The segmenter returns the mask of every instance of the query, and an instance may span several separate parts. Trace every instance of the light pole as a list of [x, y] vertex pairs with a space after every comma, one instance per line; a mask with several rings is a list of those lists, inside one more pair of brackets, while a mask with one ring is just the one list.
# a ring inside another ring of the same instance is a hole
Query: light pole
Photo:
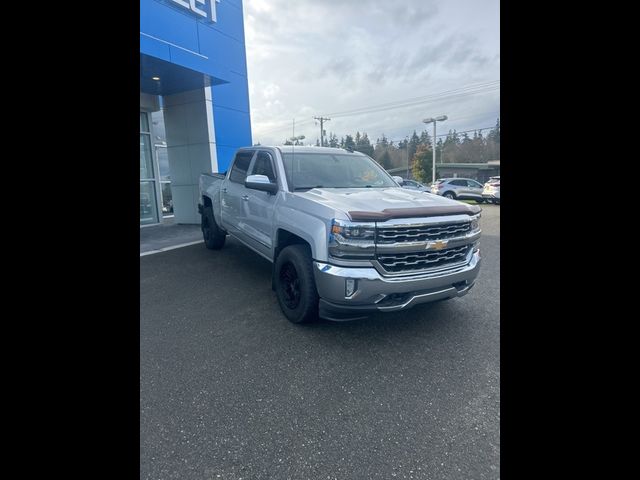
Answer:
[[409, 157], [408, 153], [409, 141], [409, 136], [408, 136], [406, 137], [405, 138], [405, 144], [407, 160], [407, 168], [406, 179], [409, 179]]
[[433, 155], [432, 176], [432, 184], [434, 184], [436, 179], [436, 123], [439, 121], [444, 121], [448, 119], [447, 115], [444, 115], [433, 118], [427, 118], [422, 121], [426, 124], [433, 123]]
[[306, 138], [304, 135], [298, 135], [300, 136], [290, 137], [289, 139], [292, 143], [294, 146], [296, 141], [303, 140]]

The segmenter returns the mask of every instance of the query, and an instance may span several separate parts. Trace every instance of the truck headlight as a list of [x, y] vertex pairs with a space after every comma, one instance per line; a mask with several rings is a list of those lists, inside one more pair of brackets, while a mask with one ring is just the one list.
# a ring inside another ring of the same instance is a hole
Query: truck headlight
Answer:
[[331, 226], [331, 230], [329, 236], [329, 254], [334, 257], [346, 259], [364, 259], [373, 258], [375, 251], [375, 223], [354, 223], [342, 220], [333, 219]]
[[480, 230], [479, 220], [481, 215], [479, 213], [471, 218], [471, 232], [476, 232]]

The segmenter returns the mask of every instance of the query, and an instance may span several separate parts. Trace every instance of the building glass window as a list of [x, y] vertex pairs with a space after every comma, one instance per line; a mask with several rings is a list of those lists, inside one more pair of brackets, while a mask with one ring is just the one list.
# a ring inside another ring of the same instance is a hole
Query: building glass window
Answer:
[[162, 210], [163, 216], [171, 216], [174, 214], [172, 197], [171, 186], [171, 182], [161, 182], [162, 194]]
[[154, 224], [159, 222], [156, 182], [153, 152], [151, 147], [152, 143], [150, 128], [148, 118], [148, 114], [144, 112], [140, 112], [140, 225]]
[[155, 153], [158, 169], [158, 176], [160, 183], [162, 217], [172, 217], [174, 213], [171, 186], [171, 179], [164, 119], [164, 113], [161, 109], [160, 111], [152, 112], [150, 116], [152, 122], [153, 130]]
[[144, 112], [140, 112], [140, 132], [143, 133], [150, 133], [148, 119], [147, 113]]
[[145, 225], [158, 223], [158, 217], [155, 186], [155, 181], [140, 181], [140, 224]]
[[140, 136], [140, 179], [154, 179], [153, 159], [151, 151], [150, 136], [149, 134], [141, 133]]

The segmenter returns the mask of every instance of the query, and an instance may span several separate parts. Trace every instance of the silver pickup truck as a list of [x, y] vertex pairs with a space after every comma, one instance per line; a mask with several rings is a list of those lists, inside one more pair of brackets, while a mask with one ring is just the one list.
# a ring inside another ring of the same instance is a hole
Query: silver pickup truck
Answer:
[[479, 227], [480, 208], [428, 193], [405, 189], [372, 159], [364, 154], [335, 148], [282, 146], [278, 147], [255, 146], [238, 150], [227, 174], [201, 174], [199, 207], [203, 235], [207, 247], [214, 250], [222, 248], [228, 234], [272, 263], [272, 284], [284, 315], [294, 323], [310, 321], [318, 317], [334, 320], [344, 320], [365, 317], [372, 312], [400, 311], [422, 303], [463, 296], [472, 288], [480, 268]]

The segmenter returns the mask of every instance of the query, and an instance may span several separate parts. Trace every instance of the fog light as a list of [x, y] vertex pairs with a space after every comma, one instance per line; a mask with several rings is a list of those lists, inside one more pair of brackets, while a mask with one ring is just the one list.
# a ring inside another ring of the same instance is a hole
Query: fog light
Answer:
[[346, 279], [345, 286], [345, 297], [350, 297], [355, 293], [356, 289], [356, 280], [354, 279]]

